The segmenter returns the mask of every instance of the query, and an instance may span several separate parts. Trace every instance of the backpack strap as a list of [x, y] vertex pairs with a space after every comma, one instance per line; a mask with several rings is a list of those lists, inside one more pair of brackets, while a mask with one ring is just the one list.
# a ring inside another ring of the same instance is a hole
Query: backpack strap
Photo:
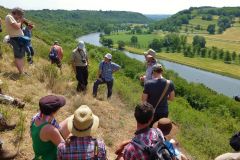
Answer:
[[170, 84], [170, 80], [166, 80], [166, 84], [164, 89], [156, 105], [155, 106], [155, 110], [156, 108], [160, 103], [165, 95], [168, 89]]
[[94, 160], [98, 160], [99, 150], [98, 142], [97, 139], [94, 139]]

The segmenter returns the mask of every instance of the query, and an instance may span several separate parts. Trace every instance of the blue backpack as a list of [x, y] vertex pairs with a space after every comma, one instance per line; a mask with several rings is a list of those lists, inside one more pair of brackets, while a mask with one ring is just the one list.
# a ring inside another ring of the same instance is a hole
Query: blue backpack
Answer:
[[58, 52], [56, 48], [54, 47], [53, 46], [49, 54], [49, 59], [52, 60], [57, 60], [58, 58]]

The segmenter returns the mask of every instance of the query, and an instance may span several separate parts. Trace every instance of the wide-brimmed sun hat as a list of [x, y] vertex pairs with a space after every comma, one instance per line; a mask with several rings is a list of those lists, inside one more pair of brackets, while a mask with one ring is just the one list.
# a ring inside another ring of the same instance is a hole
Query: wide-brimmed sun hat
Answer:
[[107, 53], [104, 57], [110, 60], [112, 59], [112, 55], [109, 53]]
[[68, 119], [68, 129], [72, 134], [73, 135], [79, 137], [93, 136], [97, 130], [97, 129], [99, 125], [99, 118], [95, 115], [93, 114], [91, 109], [86, 105], [81, 105], [74, 113], [74, 115], [70, 116]]
[[144, 52], [144, 55], [147, 57], [151, 57], [155, 58], [156, 54], [156, 52], [152, 49], [147, 50], [149, 51]]

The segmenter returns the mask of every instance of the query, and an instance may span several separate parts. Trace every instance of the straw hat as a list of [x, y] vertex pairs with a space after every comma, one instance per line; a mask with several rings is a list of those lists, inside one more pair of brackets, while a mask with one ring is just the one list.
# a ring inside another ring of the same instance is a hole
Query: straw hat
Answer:
[[91, 109], [86, 105], [81, 105], [74, 113], [74, 115], [70, 116], [68, 119], [68, 130], [75, 136], [80, 137], [93, 136], [97, 129], [99, 125], [99, 118], [95, 115], [93, 114]]
[[177, 133], [178, 129], [178, 127], [174, 124], [173, 123], [169, 118], [161, 118], [157, 123], [157, 127], [161, 130], [164, 136], [170, 139], [174, 137]]
[[144, 55], [147, 57], [151, 57], [155, 58], [156, 54], [156, 52], [152, 49], [147, 50], [149, 51], [144, 52]]

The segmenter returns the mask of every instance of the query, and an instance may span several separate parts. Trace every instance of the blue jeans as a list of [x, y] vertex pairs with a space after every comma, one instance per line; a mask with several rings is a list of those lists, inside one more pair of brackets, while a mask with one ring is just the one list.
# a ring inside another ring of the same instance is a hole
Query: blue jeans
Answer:
[[107, 84], [107, 86], [108, 92], [107, 97], [110, 98], [112, 94], [113, 80], [109, 81], [101, 80], [97, 79], [94, 83], [93, 88], [93, 96], [96, 97], [97, 95], [98, 86], [102, 84]]

